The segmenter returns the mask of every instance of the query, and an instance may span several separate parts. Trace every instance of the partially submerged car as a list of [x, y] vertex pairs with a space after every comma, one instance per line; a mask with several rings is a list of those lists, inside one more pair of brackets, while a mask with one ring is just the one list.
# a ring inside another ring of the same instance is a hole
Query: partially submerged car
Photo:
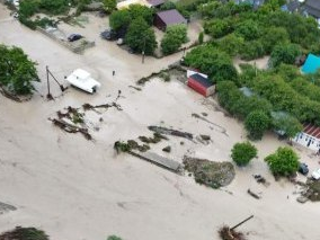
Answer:
[[320, 169], [316, 169], [318, 170], [313, 171], [311, 175], [313, 179], [318, 180], [320, 179]]
[[68, 37], [68, 41], [71, 42], [73, 42], [78, 40], [82, 38], [83, 38], [83, 36], [79, 34], [72, 34]]
[[303, 163], [300, 163], [299, 166], [299, 170], [298, 168], [299, 173], [301, 173], [303, 175], [307, 175], [309, 173], [309, 169], [307, 164]]
[[111, 41], [115, 40], [117, 39], [117, 35], [116, 31], [115, 31], [112, 29], [108, 29], [100, 33], [101, 38]]
[[82, 69], [75, 69], [66, 79], [66, 81], [70, 83], [71, 85], [83, 90], [87, 92], [92, 94], [92, 93], [96, 92], [97, 88], [101, 87], [101, 85], [99, 82], [92, 78], [90, 73]]

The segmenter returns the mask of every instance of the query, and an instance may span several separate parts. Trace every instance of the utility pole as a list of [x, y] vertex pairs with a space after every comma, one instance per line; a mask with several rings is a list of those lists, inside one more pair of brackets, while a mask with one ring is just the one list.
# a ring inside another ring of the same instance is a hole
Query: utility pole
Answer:
[[142, 56], [142, 63], [144, 63], [145, 53], [145, 51], [146, 39], [144, 35], [143, 47]]
[[47, 89], [48, 93], [47, 94], [47, 98], [48, 100], [52, 100], [54, 99], [50, 91], [50, 77], [49, 79], [50, 75], [59, 86], [61, 91], [64, 92], [67, 88], [66, 86], [66, 88], [61, 84], [60, 83], [54, 76], [50, 71], [48, 66], [46, 66], [46, 71], [47, 85]]
[[47, 99], [49, 100], [53, 100], [53, 97], [50, 92], [50, 87], [49, 74], [49, 70], [47, 65], [46, 67], [46, 71], [47, 85], [47, 91], [48, 91], [47, 95]]
[[248, 221], [254, 217], [254, 215], [251, 215], [251, 216], [242, 221], [234, 226], [230, 228], [230, 232], [231, 231], [235, 229], [241, 225]]

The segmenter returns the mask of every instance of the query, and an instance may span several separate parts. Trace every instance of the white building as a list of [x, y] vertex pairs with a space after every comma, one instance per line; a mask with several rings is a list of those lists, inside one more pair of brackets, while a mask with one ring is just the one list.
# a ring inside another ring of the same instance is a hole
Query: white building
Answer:
[[299, 144], [309, 148], [315, 151], [319, 151], [320, 147], [320, 127], [315, 126], [312, 124], [304, 124], [304, 128], [303, 131], [296, 135], [296, 136], [293, 140], [293, 142], [295, 142]]

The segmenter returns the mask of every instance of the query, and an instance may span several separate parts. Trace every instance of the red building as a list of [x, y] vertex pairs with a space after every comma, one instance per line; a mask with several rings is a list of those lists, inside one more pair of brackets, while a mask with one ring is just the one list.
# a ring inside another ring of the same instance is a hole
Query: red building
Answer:
[[191, 88], [195, 90], [197, 92], [206, 97], [210, 96], [210, 95], [214, 94], [215, 90], [215, 86], [209, 79], [204, 77], [197, 73], [190, 76], [189, 76], [187, 85]]
[[163, 31], [165, 31], [168, 26], [170, 26], [178, 24], [187, 24], [187, 20], [175, 9], [171, 9], [171, 10], [162, 11], [157, 13], [154, 18], [154, 25], [158, 28]]

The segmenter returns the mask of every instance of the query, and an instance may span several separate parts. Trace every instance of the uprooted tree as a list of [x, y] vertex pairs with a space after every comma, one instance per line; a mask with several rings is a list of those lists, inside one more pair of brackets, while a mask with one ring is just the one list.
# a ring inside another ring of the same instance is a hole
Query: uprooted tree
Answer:
[[29, 60], [28, 56], [24, 53], [22, 49], [14, 46], [10, 47], [0, 44], [0, 87], [8, 91], [12, 94], [17, 95], [27, 95], [31, 94], [34, 90], [34, 86], [32, 84], [33, 81], [40, 81], [37, 72], [36, 67], [36, 63], [30, 60]]

